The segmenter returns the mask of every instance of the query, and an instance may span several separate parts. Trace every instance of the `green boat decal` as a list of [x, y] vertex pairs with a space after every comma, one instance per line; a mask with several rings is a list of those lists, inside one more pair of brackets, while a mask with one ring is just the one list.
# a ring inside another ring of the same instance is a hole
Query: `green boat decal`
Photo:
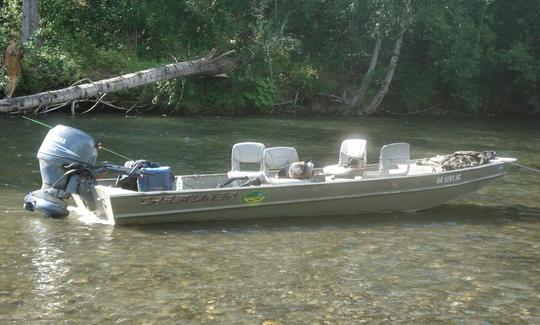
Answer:
[[252, 191], [245, 193], [242, 197], [242, 202], [246, 204], [258, 204], [263, 202], [268, 198], [269, 194], [265, 191]]

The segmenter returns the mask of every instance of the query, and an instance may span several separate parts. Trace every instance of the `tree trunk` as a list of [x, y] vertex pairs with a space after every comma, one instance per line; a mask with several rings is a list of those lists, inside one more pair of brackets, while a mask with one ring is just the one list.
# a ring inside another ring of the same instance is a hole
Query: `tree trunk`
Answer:
[[36, 32], [39, 27], [38, 2], [38, 0], [22, 0], [22, 9], [23, 13], [22, 17], [22, 25], [21, 40], [23, 44], [29, 41], [34, 33]]
[[403, 26], [400, 32], [400, 34], [395, 44], [392, 57], [391, 58], [386, 76], [381, 87], [378, 92], [371, 101], [369, 105], [364, 108], [362, 112], [366, 115], [373, 114], [375, 112], [382, 101], [389, 88], [389, 86], [393, 78], [393, 75], [399, 58], [402, 41], [405, 30], [405, 27]]
[[[378, 92], [371, 101], [369, 105], [364, 108], [362, 112], [363, 114], [368, 115], [372, 114], [376, 111], [383, 99], [388, 90], [393, 77], [394, 72], [398, 62], [399, 57], [404, 34], [406, 29], [406, 24], [403, 20], [401, 23], [401, 29], [393, 50], [393, 52], [385, 78], [381, 87]], [[410, 4], [411, 0], [406, 0], [405, 3], [406, 8], [402, 19], [405, 20], [410, 11]]]
[[27, 111], [35, 108], [44, 107], [69, 102], [75, 100], [98, 96], [102, 94], [120, 91], [158, 81], [181, 77], [196, 76], [214, 76], [232, 71], [236, 66], [236, 60], [232, 57], [233, 51], [229, 51], [215, 58], [213, 52], [205, 58], [171, 64], [162, 67], [145, 70], [108, 79], [79, 85], [57, 90], [44, 92], [32, 95], [0, 100], [0, 113]]
[[372, 76], [378, 61], [379, 54], [382, 43], [382, 35], [379, 33], [377, 37], [376, 43], [373, 51], [370, 64], [368, 70], [365, 75], [363, 79], [359, 89], [357, 93], [353, 98], [351, 105], [354, 109], [364, 105], [366, 93], [369, 85], [371, 81]]

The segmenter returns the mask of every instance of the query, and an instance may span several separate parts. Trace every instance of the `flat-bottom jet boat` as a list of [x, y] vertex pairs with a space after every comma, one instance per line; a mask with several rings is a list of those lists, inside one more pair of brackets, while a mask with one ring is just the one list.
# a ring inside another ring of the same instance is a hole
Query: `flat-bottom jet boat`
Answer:
[[[72, 197], [78, 206], [113, 224], [140, 224], [170, 222], [251, 219], [280, 217], [351, 215], [427, 209], [467, 195], [505, 175], [505, 169], [517, 159], [496, 157], [494, 152], [462, 152], [426, 159], [411, 159], [409, 143], [394, 143], [382, 147], [378, 164], [366, 164], [366, 141], [362, 139], [347, 139], [342, 143], [337, 164], [320, 168], [299, 160], [296, 150], [290, 147], [278, 147], [266, 148], [262, 143], [246, 142], [235, 144], [232, 149], [231, 170], [227, 173], [186, 175], [174, 176], [170, 168], [146, 161], [129, 162], [122, 166], [96, 166], [97, 146], [89, 135], [74, 128], [58, 125], [49, 131], [37, 154], [39, 160], [43, 184], [41, 189], [30, 193], [23, 199], [26, 210], [39, 210], [52, 217], [64, 217], [69, 214], [66, 199]], [[100, 179], [99, 175], [106, 171], [120, 174], [117, 178]]]

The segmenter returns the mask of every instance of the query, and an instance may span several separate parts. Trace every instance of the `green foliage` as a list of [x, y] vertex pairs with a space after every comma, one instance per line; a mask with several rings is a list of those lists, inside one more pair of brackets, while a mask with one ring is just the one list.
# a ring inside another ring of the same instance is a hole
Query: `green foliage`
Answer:
[[266, 78], [257, 77], [255, 78], [250, 78], [249, 80], [252, 87], [245, 93], [245, 97], [256, 107], [265, 107], [269, 106], [273, 104], [276, 92], [276, 88], [274, 82], [270, 78], [266, 77]]
[[530, 98], [538, 95], [537, 92], [537, 86], [540, 79], [540, 62], [538, 61], [538, 57], [533, 54], [533, 49], [527, 44], [518, 41], [507, 50], [501, 52], [501, 61], [504, 62], [507, 68], [513, 75], [512, 81], [508, 86], [506, 90], [508, 94], [514, 94], [520, 97]]
[[25, 44], [23, 49], [24, 53], [24, 68], [23, 81], [21, 84], [21, 91], [25, 93], [33, 93], [43, 91], [43, 89], [51, 89], [58, 88], [83, 78], [81, 68], [81, 60], [71, 53], [67, 52], [62, 49], [50, 44], [45, 44], [38, 49], [33, 42]]
[[[415, 18], [412, 27], [412, 38], [404, 43], [404, 69], [400, 69], [397, 87], [401, 98], [411, 110], [418, 109], [420, 105], [437, 104], [443, 103], [448, 109], [455, 110], [494, 112], [501, 109], [512, 110], [535, 102], [539, 91], [537, 58], [540, 53], [540, 44], [534, 40], [540, 32], [537, 16], [533, 12], [540, 13], [540, 3], [536, 1], [524, 2], [490, 1], [465, 1], [457, 3], [451, 0], [432, 2], [434, 1], [415, 1]], [[410, 69], [410, 64], [416, 64], [416, 68]], [[421, 100], [413, 99], [419, 95]]]
[[[184, 0], [180, 1], [160, 0], [40, 0], [40, 30], [34, 41], [24, 46], [23, 79], [16, 93], [22, 94], [63, 87], [85, 77], [94, 80], [165, 64], [176, 59], [180, 61], [197, 58], [216, 48], [220, 52], [235, 48], [241, 64], [228, 79], [203, 79], [171, 80], [114, 95], [116, 100], [128, 106], [137, 101], [141, 105], [158, 107], [163, 114], [173, 111], [182, 113], [215, 112], [231, 113], [257, 111], [299, 97], [308, 99], [319, 93], [342, 93], [347, 89], [357, 89], [368, 67], [376, 37], [383, 35], [383, 44], [369, 93], [375, 93], [384, 79], [396, 36], [402, 23], [408, 24], [401, 55], [387, 101], [397, 109], [413, 111], [441, 103], [447, 110], [471, 112], [492, 112], [539, 111], [540, 49], [539, 1], [522, 1], [518, 2], [485, 0], [460, 1], [448, 0], [412, 0], [412, 16], [404, 16], [404, 0], [328, 0], [324, 1], [282, 0]], [[6, 45], [11, 32], [20, 30], [21, 0], [5, 0], [0, 2], [0, 44]], [[0, 78], [0, 93], [6, 88], [5, 79]]]

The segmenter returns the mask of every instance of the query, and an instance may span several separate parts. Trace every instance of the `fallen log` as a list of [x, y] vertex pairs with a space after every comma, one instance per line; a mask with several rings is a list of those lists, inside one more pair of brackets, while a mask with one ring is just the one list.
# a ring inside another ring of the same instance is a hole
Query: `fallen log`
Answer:
[[141, 71], [103, 80], [81, 84], [57, 90], [43, 92], [31, 95], [4, 99], [0, 100], [0, 113], [6, 113], [29, 112], [37, 108], [43, 108], [76, 100], [93, 97], [98, 97], [104, 94], [123, 90], [159, 81], [181, 77], [200, 76], [215, 76], [230, 72], [235, 68], [237, 63], [233, 56], [234, 50], [215, 56], [215, 51], [213, 51], [206, 57], [191, 61], [187, 61], [170, 64], [160, 67]]

